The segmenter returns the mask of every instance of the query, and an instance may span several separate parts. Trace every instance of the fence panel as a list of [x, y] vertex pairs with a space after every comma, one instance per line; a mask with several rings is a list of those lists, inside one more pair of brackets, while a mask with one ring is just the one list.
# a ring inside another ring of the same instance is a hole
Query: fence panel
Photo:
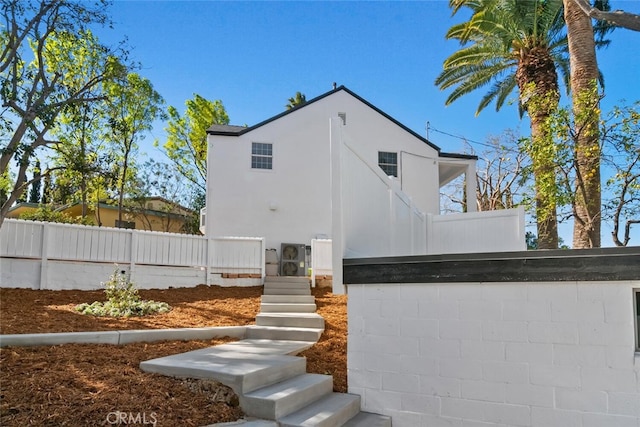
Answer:
[[264, 262], [264, 246], [262, 238], [219, 237], [211, 240], [210, 247], [209, 264], [211, 273], [253, 274], [262, 274]]
[[65, 224], [47, 223], [44, 229], [47, 234], [46, 257], [50, 259], [122, 263], [129, 263], [131, 259], [131, 241], [132, 231], [125, 230]]
[[442, 254], [447, 253], [471, 253], [517, 251], [526, 250], [524, 223], [524, 209], [522, 207], [515, 209], [470, 213], [432, 216], [432, 228], [430, 232], [430, 253]]
[[0, 230], [0, 256], [12, 257], [39, 258], [42, 256], [42, 247], [43, 229], [44, 223], [32, 221], [21, 221], [6, 219], [3, 224]]
[[137, 248], [135, 253], [134, 262], [137, 264], [183, 266], [206, 266], [206, 238], [199, 236], [185, 235], [144, 231], [137, 231], [135, 234], [137, 241]]

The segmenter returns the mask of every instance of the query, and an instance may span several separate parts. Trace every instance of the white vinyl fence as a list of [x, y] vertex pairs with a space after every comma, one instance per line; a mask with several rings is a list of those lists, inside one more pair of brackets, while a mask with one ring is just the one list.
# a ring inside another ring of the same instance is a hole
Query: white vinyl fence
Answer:
[[245, 238], [231, 237], [207, 238], [199, 236], [40, 222], [6, 219], [0, 231], [0, 287], [22, 287], [38, 289], [97, 289], [115, 269], [129, 273], [133, 282], [140, 288], [163, 288], [171, 286], [194, 286], [201, 284], [259, 285], [264, 274], [264, 242], [262, 238]]
[[343, 226], [346, 257], [426, 254], [427, 249], [426, 244], [426, 215], [418, 210], [409, 197], [400, 190], [396, 182], [384, 174], [380, 168], [373, 168], [345, 143], [342, 150], [343, 172]]
[[311, 278], [312, 286], [316, 287], [316, 277], [321, 276], [333, 276], [332, 253], [332, 239], [313, 239], [311, 242]]
[[345, 143], [342, 150], [343, 162], [343, 223], [345, 254], [347, 258], [481, 252], [526, 251], [524, 208], [494, 211], [444, 215], [423, 214], [407, 195], [401, 191], [397, 182], [384, 174], [380, 168], [373, 168]]

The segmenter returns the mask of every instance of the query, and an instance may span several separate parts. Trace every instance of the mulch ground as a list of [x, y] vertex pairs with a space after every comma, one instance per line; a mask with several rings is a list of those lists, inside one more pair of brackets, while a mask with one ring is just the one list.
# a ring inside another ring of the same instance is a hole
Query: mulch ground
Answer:
[[[141, 372], [139, 362], [232, 341], [226, 338], [207, 341], [138, 343], [121, 346], [82, 344], [34, 347], [10, 347], [0, 349], [0, 425], [5, 426], [77, 426], [120, 425], [201, 426], [218, 422], [234, 421], [243, 415], [231, 390], [213, 381], [178, 379]], [[194, 289], [140, 290], [141, 298], [167, 302], [172, 306], [172, 312], [140, 318], [97, 318], [78, 314], [72, 308], [79, 303], [105, 300], [103, 291], [51, 291], [0, 288], [0, 334], [91, 331], [241, 325], [252, 324], [259, 309], [262, 287], [241, 288], [237, 287], [199, 286]], [[301, 355], [307, 358], [307, 372], [334, 375], [334, 391], [347, 392], [346, 345], [347, 341], [346, 296], [332, 294], [328, 288], [315, 288], [314, 293], [319, 314], [325, 318], [325, 331], [319, 342]]]

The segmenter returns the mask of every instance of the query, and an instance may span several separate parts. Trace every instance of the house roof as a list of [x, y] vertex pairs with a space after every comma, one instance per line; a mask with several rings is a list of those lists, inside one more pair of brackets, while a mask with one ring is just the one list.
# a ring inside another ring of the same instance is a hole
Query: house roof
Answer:
[[415, 137], [437, 150], [440, 156], [444, 157], [466, 159], [477, 159], [477, 156], [464, 154], [450, 153], [443, 153], [440, 148], [421, 135], [412, 130], [352, 91], [347, 88], [343, 85], [336, 88], [291, 109], [285, 111], [261, 122], [252, 126], [220, 125], [212, 125], [206, 132], [211, 135], [236, 136], [242, 135], [281, 118], [298, 110], [340, 91], [344, 91], [360, 101]]

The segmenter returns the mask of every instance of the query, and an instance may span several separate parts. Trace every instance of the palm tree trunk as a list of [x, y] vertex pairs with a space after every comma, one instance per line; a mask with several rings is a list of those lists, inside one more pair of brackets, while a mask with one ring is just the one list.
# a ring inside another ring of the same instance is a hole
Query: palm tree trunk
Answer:
[[554, 158], [548, 153], [552, 153], [554, 144], [549, 133], [546, 128], [546, 120], [550, 113], [544, 114], [540, 111], [536, 112], [534, 108], [529, 107], [531, 126], [532, 141], [534, 154], [532, 156], [535, 187], [535, 191], [538, 244], [538, 249], [558, 249], [558, 230], [556, 194], [556, 179]]
[[591, 20], [574, 1], [564, 0], [565, 19], [567, 27], [571, 75], [571, 86], [576, 136], [574, 143], [576, 163], [576, 191], [574, 205], [573, 249], [584, 248], [601, 247], [601, 198], [600, 175], [599, 117], [597, 85], [598, 72], [593, 31]]
[[547, 122], [549, 118], [557, 108], [559, 100], [559, 92], [555, 64], [546, 48], [534, 47], [526, 50], [526, 54], [521, 57], [516, 74], [521, 102], [530, 117], [531, 135], [531, 145], [528, 153], [532, 160], [535, 186], [537, 231], [538, 237], [538, 249], [558, 249], [557, 201], [555, 151], [555, 145]]

